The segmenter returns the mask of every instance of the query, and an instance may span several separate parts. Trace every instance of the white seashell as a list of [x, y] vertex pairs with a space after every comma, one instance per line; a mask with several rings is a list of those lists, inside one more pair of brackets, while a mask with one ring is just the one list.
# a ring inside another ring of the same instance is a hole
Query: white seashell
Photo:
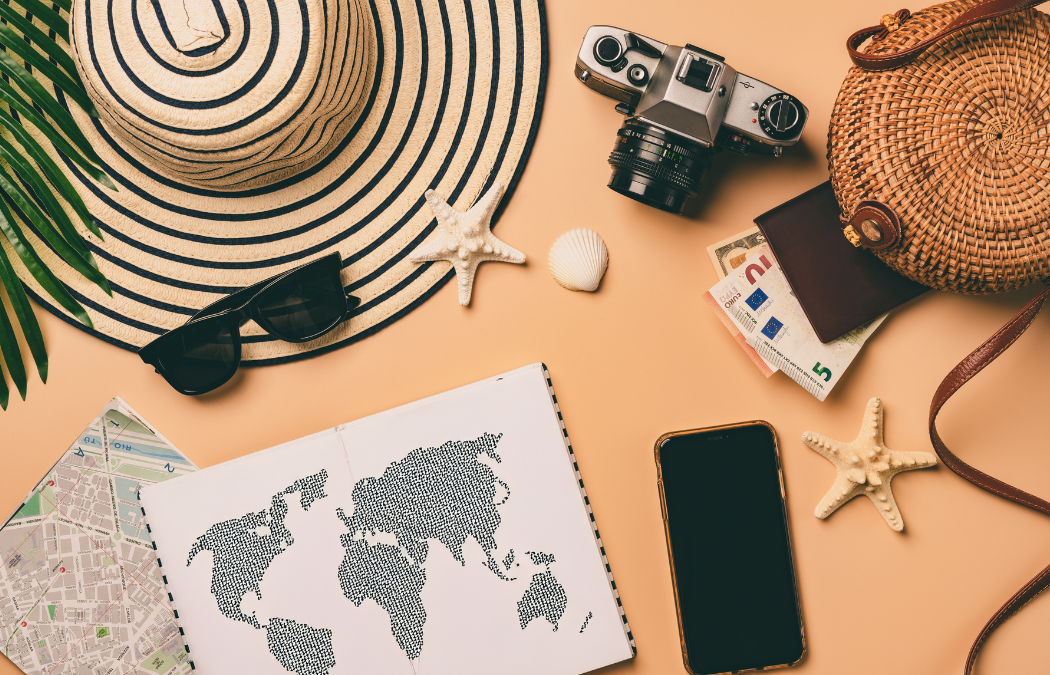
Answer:
[[608, 250], [602, 238], [594, 231], [582, 228], [567, 231], [555, 241], [549, 252], [549, 269], [554, 280], [567, 289], [575, 291], [596, 291], [608, 265]]

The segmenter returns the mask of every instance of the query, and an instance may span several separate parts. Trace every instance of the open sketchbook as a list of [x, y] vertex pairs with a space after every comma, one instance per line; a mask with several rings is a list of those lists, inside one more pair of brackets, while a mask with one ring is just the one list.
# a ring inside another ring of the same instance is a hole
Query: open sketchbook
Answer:
[[450, 675], [535, 673], [574, 675], [633, 657], [634, 647], [545, 367], [536, 364], [141, 490], [141, 500], [195, 668], [206, 675], [230, 673], [321, 675], [356, 674]]

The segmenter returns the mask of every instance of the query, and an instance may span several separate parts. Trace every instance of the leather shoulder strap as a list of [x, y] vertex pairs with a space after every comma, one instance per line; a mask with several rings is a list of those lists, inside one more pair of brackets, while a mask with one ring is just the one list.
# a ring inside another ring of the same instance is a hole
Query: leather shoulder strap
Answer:
[[942, 30], [916, 45], [897, 52], [884, 54], [865, 54], [858, 51], [859, 46], [871, 36], [877, 41], [882, 39], [910, 16], [910, 12], [905, 8], [892, 15], [887, 15], [879, 25], [861, 29], [847, 39], [847, 50], [853, 62], [859, 67], [873, 71], [882, 71], [895, 69], [912, 61], [940, 40], [966, 27], [978, 22], [1020, 11], [1042, 4], [1045, 0], [986, 0], [963, 12]]
[[[954, 472], [977, 486], [1013, 501], [1050, 515], [1050, 502], [1021, 490], [986, 474], [967, 464], [950, 451], [940, 437], [936, 427], [936, 417], [945, 402], [963, 385], [993, 361], [1018, 339], [1031, 324], [1050, 294], [1050, 285], [1035, 297], [1012, 319], [1001, 329], [959, 363], [944, 379], [938, 388], [931, 404], [929, 423], [930, 436], [938, 456]], [[1026, 603], [1050, 585], [1050, 566], [1048, 566], [1007, 601], [986, 624], [973, 644], [966, 662], [964, 673], [970, 675], [981, 646], [996, 628]]]

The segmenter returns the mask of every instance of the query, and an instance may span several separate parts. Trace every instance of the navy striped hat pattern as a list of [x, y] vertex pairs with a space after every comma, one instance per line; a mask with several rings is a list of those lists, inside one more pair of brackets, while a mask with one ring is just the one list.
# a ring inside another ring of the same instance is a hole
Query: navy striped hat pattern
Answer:
[[[90, 118], [37, 75], [76, 119], [119, 189], [116, 193], [95, 183], [38, 136], [80, 191], [105, 238], [88, 236], [90, 248], [114, 290], [111, 298], [63, 263], [34, 232], [32, 244], [90, 313], [98, 337], [133, 351], [188, 319], [198, 309], [224, 295], [336, 250], [343, 254], [343, 285], [363, 302], [350, 320], [317, 341], [300, 345], [277, 341], [251, 324], [242, 329], [244, 363], [260, 365], [297, 359], [357, 341], [405, 315], [455, 276], [447, 262], [412, 264], [408, 255], [434, 231], [436, 223], [422, 196], [431, 188], [463, 211], [496, 181], [507, 186], [504, 205], [522, 173], [540, 118], [546, 74], [546, 25], [541, 0], [74, 0], [70, 21], [70, 51], [101, 119]], [[46, 296], [26, 272], [22, 278], [41, 305], [83, 329]]]

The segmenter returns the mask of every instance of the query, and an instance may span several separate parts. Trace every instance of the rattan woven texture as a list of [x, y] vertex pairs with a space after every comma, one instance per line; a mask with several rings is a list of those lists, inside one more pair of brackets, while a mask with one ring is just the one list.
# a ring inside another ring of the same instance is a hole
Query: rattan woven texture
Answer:
[[[877, 200], [891, 207], [901, 219], [902, 235], [899, 245], [876, 253], [884, 262], [912, 279], [935, 288], [968, 293], [998, 293], [1050, 278], [1050, 91], [1050, 17], [1033, 9], [973, 25], [939, 42], [914, 61], [893, 71], [873, 72], [851, 67], [838, 95], [831, 118], [828, 153], [831, 178], [845, 221], [860, 200]], [[895, 52], [917, 43], [941, 29], [976, 1], [958, 0], [914, 13], [898, 30], [866, 46], [867, 53]]]

